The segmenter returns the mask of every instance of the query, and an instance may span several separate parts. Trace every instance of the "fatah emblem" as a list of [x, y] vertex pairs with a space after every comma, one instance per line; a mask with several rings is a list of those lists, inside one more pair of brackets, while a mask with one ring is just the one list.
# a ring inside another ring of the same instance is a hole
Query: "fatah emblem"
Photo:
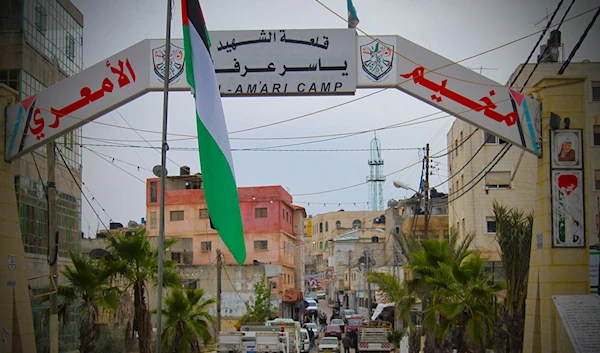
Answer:
[[[184, 71], [184, 49], [176, 46], [172, 42], [170, 46], [169, 77], [169, 84], [177, 81]], [[153, 65], [154, 72], [158, 76], [160, 80], [164, 82], [165, 72], [165, 67], [166, 45], [154, 49], [152, 49]]]
[[378, 81], [391, 71], [393, 64], [394, 46], [375, 40], [370, 43], [360, 46], [361, 60], [361, 64], [362, 68], [373, 80]]

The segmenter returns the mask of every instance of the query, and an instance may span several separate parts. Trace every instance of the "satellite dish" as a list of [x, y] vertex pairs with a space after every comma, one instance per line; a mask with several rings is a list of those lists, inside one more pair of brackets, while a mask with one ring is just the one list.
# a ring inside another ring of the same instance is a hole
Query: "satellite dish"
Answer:
[[[156, 165], [158, 166], [154, 166], [152, 171], [155, 176], [160, 177], [162, 176], [162, 173], [161, 173], [163, 169], [160, 165]], [[165, 169], [165, 176], [169, 175], [168, 174], [168, 172], [166, 168]]]
[[138, 227], [138, 223], [132, 220], [131, 219], [128, 223], [128, 228], [136, 228]]

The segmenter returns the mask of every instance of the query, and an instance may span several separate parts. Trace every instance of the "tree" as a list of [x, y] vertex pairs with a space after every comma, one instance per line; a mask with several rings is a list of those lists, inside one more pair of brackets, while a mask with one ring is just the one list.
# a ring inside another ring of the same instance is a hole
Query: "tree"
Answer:
[[387, 338], [388, 342], [394, 345], [394, 352], [398, 352], [399, 351], [399, 347], [404, 335], [404, 331], [398, 330], [393, 330], [388, 333]]
[[[484, 352], [486, 341], [493, 331], [494, 309], [492, 302], [493, 295], [504, 288], [504, 283], [494, 284], [484, 271], [485, 260], [476, 255], [472, 255], [462, 261], [453, 259], [439, 264], [439, 269], [426, 279], [432, 288], [432, 292], [436, 299], [433, 304], [426, 309], [424, 324], [430, 327], [437, 326], [437, 333], [443, 337], [450, 333], [450, 329], [454, 326], [456, 333], [456, 348], [458, 353], [477, 351]], [[467, 341], [471, 347], [466, 346]]]
[[[134, 294], [134, 316], [133, 331], [138, 333], [139, 339], [139, 352], [152, 352], [152, 327], [150, 311], [148, 309], [148, 285], [157, 286], [158, 260], [158, 249], [152, 249], [144, 228], [133, 230], [133, 234], [127, 236], [121, 232], [107, 236], [109, 254], [107, 256], [108, 261], [120, 263], [116, 277], [124, 281], [127, 289], [133, 288]], [[170, 260], [164, 262], [163, 283], [164, 287], [177, 288], [180, 282], [178, 276], [174, 271], [176, 264]], [[172, 246], [177, 240], [168, 238], [165, 242], [165, 248]]]
[[391, 275], [386, 273], [371, 272], [367, 274], [367, 281], [377, 285], [380, 291], [386, 294], [390, 300], [394, 303], [395, 315], [408, 325], [409, 337], [409, 353], [418, 353], [420, 349], [420, 337], [421, 335], [411, 318], [411, 310], [417, 303], [417, 298], [411, 294], [407, 287], [401, 284]]
[[497, 226], [496, 240], [501, 248], [501, 258], [506, 277], [506, 294], [496, 335], [496, 344], [495, 348], [496, 352], [519, 353], [523, 351], [523, 341], [525, 314], [525, 306], [529, 268], [531, 245], [533, 233], [533, 213], [526, 214], [522, 211], [517, 209], [508, 209], [494, 201], [493, 209]]
[[208, 312], [208, 307], [217, 301], [214, 299], [202, 299], [205, 294], [204, 289], [187, 288], [172, 291], [165, 299], [165, 308], [163, 312], [165, 319], [165, 325], [161, 343], [165, 352], [169, 351], [174, 353], [183, 352], [190, 352], [192, 346], [197, 340], [201, 340], [205, 345], [212, 341], [211, 331], [214, 324], [214, 319]]
[[[79, 323], [80, 348], [81, 353], [92, 353], [95, 348], [95, 341], [99, 335], [96, 324], [100, 309], [104, 308], [110, 311], [114, 311], [118, 308], [119, 290], [109, 284], [111, 276], [115, 274], [121, 264], [117, 262], [107, 265], [97, 260], [92, 260], [87, 257], [69, 252], [72, 266], [65, 266], [61, 271], [66, 281], [65, 285], [60, 285], [57, 289], [63, 303], [59, 309], [62, 314], [66, 313], [69, 305], [77, 304], [80, 310]], [[49, 297], [44, 297], [45, 301]]]
[[239, 320], [239, 324], [250, 323], [264, 323], [275, 316], [275, 308], [271, 302], [271, 293], [270, 289], [266, 284], [266, 276], [262, 274], [261, 280], [256, 282], [253, 287], [253, 295], [249, 302], [245, 303], [247, 311]]
[[[448, 240], [440, 241], [435, 239], [425, 240], [418, 240], [416, 236], [408, 234], [400, 234], [395, 237], [407, 261], [406, 267], [411, 270], [412, 278], [405, 280], [404, 284], [408, 293], [421, 299], [423, 313], [430, 306], [441, 299], [432, 293], [432, 285], [426, 280], [434, 275], [439, 269], [441, 263], [449, 263], [453, 261], [462, 261], [473, 252], [469, 248], [474, 238], [474, 234], [467, 234], [462, 241], [456, 229], [451, 229]], [[447, 352], [452, 350], [449, 338], [438, 334], [440, 327], [436, 324], [432, 324], [424, 327], [426, 334], [425, 352]], [[418, 344], [413, 336], [409, 336], [410, 346]], [[437, 320], [438, 323], [441, 319], [438, 314]]]

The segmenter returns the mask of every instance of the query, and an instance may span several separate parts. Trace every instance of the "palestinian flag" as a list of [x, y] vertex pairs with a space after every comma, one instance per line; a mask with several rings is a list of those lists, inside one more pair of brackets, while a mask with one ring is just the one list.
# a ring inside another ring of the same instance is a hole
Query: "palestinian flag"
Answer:
[[198, 0], [182, 0], [182, 8], [185, 60], [187, 80], [192, 89], [195, 99], [197, 128], [200, 162], [206, 200], [211, 221], [223, 241], [239, 264], [243, 263], [246, 258], [246, 251], [237, 188], [235, 180], [233, 163], [227, 129], [220, 94], [213, 64], [210, 53], [210, 41], [209, 36]]
[[359, 21], [356, 11], [352, 2], [352, 0], [347, 0], [348, 16], [348, 28], [354, 28], [358, 25]]

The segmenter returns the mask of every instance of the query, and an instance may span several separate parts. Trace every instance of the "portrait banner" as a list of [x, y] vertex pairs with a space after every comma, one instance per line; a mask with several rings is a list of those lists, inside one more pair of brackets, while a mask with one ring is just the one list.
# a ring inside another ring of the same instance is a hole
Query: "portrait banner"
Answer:
[[553, 130], [551, 133], [551, 169], [582, 169], [583, 164], [582, 161], [582, 141], [581, 137], [582, 135], [581, 130]]
[[552, 231], [553, 247], [568, 248], [576, 248], [585, 247], [585, 227], [584, 204], [584, 188], [583, 172], [579, 170], [552, 170]]

